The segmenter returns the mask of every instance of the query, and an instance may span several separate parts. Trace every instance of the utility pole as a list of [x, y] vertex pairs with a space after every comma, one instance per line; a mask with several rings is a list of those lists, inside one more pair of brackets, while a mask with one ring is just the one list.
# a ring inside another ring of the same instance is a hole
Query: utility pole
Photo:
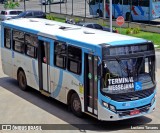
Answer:
[[103, 5], [104, 10], [103, 11], [103, 17], [105, 20], [106, 16], [106, 0], [104, 0]]
[[45, 0], [45, 14], [46, 12], [46, 7], [47, 1]]
[[110, 0], [110, 32], [112, 32], [112, 0]]
[[26, 4], [25, 1], [27, 0], [24, 0], [24, 11], [26, 11]]

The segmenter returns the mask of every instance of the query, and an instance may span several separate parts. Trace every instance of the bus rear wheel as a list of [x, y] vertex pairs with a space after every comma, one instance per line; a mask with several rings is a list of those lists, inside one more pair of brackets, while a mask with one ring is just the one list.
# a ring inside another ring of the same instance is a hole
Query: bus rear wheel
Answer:
[[21, 69], [18, 73], [18, 79], [19, 87], [24, 91], [28, 90], [27, 89], [27, 82], [25, 74]]
[[82, 117], [83, 115], [82, 111], [81, 104], [79, 97], [76, 93], [73, 93], [71, 97], [71, 109], [74, 114], [79, 117]]
[[99, 17], [103, 17], [103, 12], [101, 10], [97, 10], [97, 13]]

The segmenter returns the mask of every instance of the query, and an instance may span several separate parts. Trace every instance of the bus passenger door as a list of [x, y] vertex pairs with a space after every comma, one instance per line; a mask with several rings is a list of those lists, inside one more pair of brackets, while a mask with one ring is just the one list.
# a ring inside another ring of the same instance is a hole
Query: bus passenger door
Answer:
[[39, 40], [38, 53], [39, 51], [38, 56], [38, 61], [39, 77], [39, 88], [42, 93], [47, 95], [48, 97], [51, 91], [50, 90], [50, 43], [47, 39], [45, 40]]
[[97, 116], [98, 112], [98, 108], [97, 104], [98, 100], [98, 90], [97, 73], [98, 60], [97, 56], [91, 55], [89, 54], [85, 54], [85, 77], [84, 79], [85, 87], [84, 91], [85, 89], [85, 111], [95, 116]]

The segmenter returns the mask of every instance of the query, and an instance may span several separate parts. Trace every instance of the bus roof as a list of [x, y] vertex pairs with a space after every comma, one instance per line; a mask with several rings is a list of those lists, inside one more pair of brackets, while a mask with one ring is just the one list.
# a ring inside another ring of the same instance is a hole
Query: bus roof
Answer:
[[15, 19], [4, 21], [3, 20], [2, 25], [10, 27], [27, 32], [35, 33], [36, 34], [47, 37], [64, 41], [65, 40], [72, 40], [85, 43], [88, 44], [98, 45], [99, 44], [108, 44], [112, 46], [122, 45], [129, 44], [135, 44], [140, 43], [147, 42], [147, 40], [141, 39], [139, 38], [122, 35], [115, 33], [110, 33], [110, 32], [93, 29], [88, 28], [84, 27], [80, 27], [80, 26], [63, 23], [49, 20], [36, 18], [23, 18], [21, 19]]

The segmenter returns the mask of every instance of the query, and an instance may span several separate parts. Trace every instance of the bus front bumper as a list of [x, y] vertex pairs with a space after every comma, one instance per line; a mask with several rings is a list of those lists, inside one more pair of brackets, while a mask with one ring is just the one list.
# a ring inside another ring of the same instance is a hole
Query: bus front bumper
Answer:
[[141, 116], [148, 114], [154, 111], [155, 109], [156, 103], [156, 99], [152, 105], [148, 105], [141, 107], [140, 107], [136, 109], [134, 109], [139, 111], [139, 113], [135, 114], [130, 113], [135, 110], [126, 110], [121, 111], [113, 112], [110, 110], [104, 107], [100, 104], [99, 104], [98, 119], [104, 121], [114, 121], [128, 119]]

